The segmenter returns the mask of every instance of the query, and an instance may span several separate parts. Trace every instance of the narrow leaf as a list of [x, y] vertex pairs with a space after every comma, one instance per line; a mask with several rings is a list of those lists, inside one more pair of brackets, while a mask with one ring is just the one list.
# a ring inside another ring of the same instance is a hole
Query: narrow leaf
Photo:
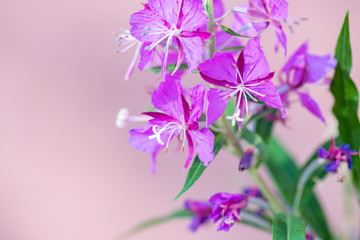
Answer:
[[[291, 204], [294, 200], [297, 183], [297, 179], [295, 177], [299, 175], [299, 170], [292, 158], [278, 142], [271, 137], [268, 142], [268, 157], [265, 163], [270, 174], [278, 188], [280, 194], [284, 200]], [[317, 234], [317, 235], [323, 239], [331, 239], [331, 235], [323, 212], [321, 206], [317, 200], [316, 195], [311, 191], [307, 191], [303, 198], [302, 202], [304, 207], [303, 214], [305, 218], [309, 223]]]
[[222, 52], [231, 51], [242, 51], [244, 47], [245, 46], [232, 46], [234, 47], [229, 47], [222, 50]]
[[[158, 67], [146, 68], [150, 71], [154, 73], [160, 73], [162, 68], [162, 66], [156, 66]], [[167, 72], [173, 72], [175, 70], [176, 64], [168, 64], [167, 68]], [[188, 65], [186, 63], [182, 63], [179, 69], [180, 70], [184, 70], [188, 69]]]
[[248, 38], [252, 38], [250, 37], [241, 35], [229, 28], [225, 26], [220, 24], [221, 25], [219, 25], [222, 30], [229, 34], [234, 36]]
[[255, 168], [257, 168], [262, 162], [266, 160], [267, 156], [267, 147], [264, 141], [261, 137], [261, 136], [251, 131], [246, 128], [241, 129], [241, 133], [240, 137], [250, 144], [254, 147], [258, 149], [259, 153], [258, 160], [259, 160], [256, 164]]
[[[203, 164], [199, 159], [197, 155], [189, 171], [183, 187], [179, 194], [178, 194], [173, 201], [177, 199], [189, 189], [200, 177], [207, 167], [203, 165]], [[224, 141], [224, 137], [222, 134], [219, 134], [215, 137], [214, 150], [215, 157], [220, 150], [223, 145]]]
[[[338, 39], [335, 52], [335, 57], [338, 61], [333, 80], [330, 88], [335, 100], [333, 108], [333, 112], [338, 121], [339, 134], [341, 138], [345, 143], [350, 144], [351, 148], [356, 151], [359, 151], [360, 145], [360, 124], [358, 116], [358, 111], [359, 95], [356, 86], [350, 77], [350, 73], [352, 66], [352, 57], [350, 41], [349, 26], [349, 15], [347, 13]], [[360, 160], [358, 155], [353, 157], [353, 179], [359, 195], [360, 197]]]

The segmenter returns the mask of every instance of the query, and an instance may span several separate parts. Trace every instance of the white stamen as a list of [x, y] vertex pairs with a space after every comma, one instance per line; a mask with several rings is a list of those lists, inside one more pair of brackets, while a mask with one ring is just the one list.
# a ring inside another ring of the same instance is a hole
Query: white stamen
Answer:
[[180, 139], [183, 141], [182, 144], [182, 151], [183, 151], [185, 143], [186, 136], [186, 132], [188, 128], [187, 122], [186, 124], [183, 114], [180, 119], [181, 123], [177, 122], [170, 122], [161, 128], [157, 125], [154, 125], [152, 129], [154, 134], [148, 137], [149, 140], [156, 139], [157, 141], [160, 145], [164, 145], [164, 143], [161, 139], [161, 135], [162, 133], [171, 131], [166, 143], [165, 152], [167, 151], [170, 141], [175, 133], [175, 135], [180, 135]]
[[121, 108], [118, 113], [117, 115], [116, 122], [116, 126], [119, 128], [123, 128], [126, 126], [126, 122], [128, 121], [141, 122], [145, 122], [151, 119], [151, 117], [147, 116], [130, 116], [129, 111], [127, 108]]

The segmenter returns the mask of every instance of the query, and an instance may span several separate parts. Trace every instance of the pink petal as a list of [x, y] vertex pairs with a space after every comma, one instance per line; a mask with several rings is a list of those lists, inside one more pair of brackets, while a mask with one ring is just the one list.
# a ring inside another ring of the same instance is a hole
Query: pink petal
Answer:
[[208, 19], [203, 11], [202, 6], [202, 0], [183, 0], [182, 14], [183, 16], [180, 29], [184, 31], [194, 31], [198, 29], [207, 23]]
[[176, 23], [178, 19], [178, 8], [179, 10], [178, 0], [149, 0], [149, 5], [152, 10], [155, 11], [160, 18], [165, 20], [171, 25]]
[[160, 83], [157, 90], [152, 93], [152, 103], [154, 106], [156, 108], [167, 113], [176, 119], [180, 119], [180, 116], [183, 115], [183, 107], [181, 97], [182, 91], [182, 87], [180, 82], [180, 78], [174, 77], [169, 76], [171, 75], [165, 75], [165, 81]]
[[298, 91], [296, 92], [300, 99], [302, 105], [307, 109], [314, 115], [320, 119], [321, 121], [325, 123], [325, 120], [317, 103], [306, 93], [298, 92]]
[[274, 26], [275, 31], [277, 38], [278, 42], [280, 43], [284, 50], [284, 54], [286, 57], [287, 51], [287, 39], [285, 34], [281, 25], [279, 24], [278, 26]]
[[189, 165], [193, 158], [194, 152], [194, 144], [192, 139], [188, 132], [186, 132], [186, 137], [188, 141], [188, 154], [185, 164], [184, 169], [186, 169]]
[[231, 92], [218, 89], [210, 88], [210, 89], [207, 93], [207, 99], [206, 120], [206, 126], [208, 126], [212, 124], [217, 120], [219, 119], [222, 114], [223, 114], [230, 99], [230, 97], [226, 97]]
[[192, 103], [191, 108], [191, 119], [196, 122], [200, 119], [203, 112], [204, 100], [204, 98], [206, 90], [206, 86], [203, 84], [199, 84], [194, 87], [189, 89], [187, 93], [190, 97]]
[[[236, 69], [235, 65], [236, 63], [232, 54], [228, 53], [215, 53], [214, 58], [210, 59], [199, 65], [199, 69], [202, 75], [204, 75], [208, 77], [211, 82], [211, 78], [212, 79], [219, 82], [223, 82], [223, 85], [229, 84], [236, 85], [238, 84], [236, 76]], [[206, 80], [207, 82], [207, 79], [203, 79]]]
[[330, 54], [323, 56], [319, 56], [315, 55], [307, 54], [306, 58], [308, 70], [308, 77], [306, 82], [309, 83], [313, 83], [323, 78], [336, 67], [337, 63], [336, 59], [332, 58]]
[[197, 69], [198, 65], [202, 58], [202, 55], [204, 51], [204, 48], [202, 40], [198, 37], [187, 38], [179, 37], [180, 40], [184, 48], [185, 60], [188, 64], [189, 71], [193, 71]]
[[269, 6], [271, 10], [271, 17], [276, 20], [279, 21], [283, 21], [287, 20], [288, 16], [288, 2], [287, 4], [286, 0], [269, 0]]
[[201, 162], [203, 162], [204, 166], [208, 166], [209, 162], [213, 160], [214, 156], [213, 150], [214, 148], [214, 138], [215, 140], [213, 133], [207, 128], [205, 128], [200, 131], [189, 131], [189, 133], [195, 143], [195, 148]]
[[266, 58], [263, 52], [260, 47], [260, 41], [258, 37], [250, 39], [241, 53], [238, 60], [237, 65], [243, 78], [243, 81], [246, 82], [257, 79], [266, 77], [270, 72], [268, 63]]

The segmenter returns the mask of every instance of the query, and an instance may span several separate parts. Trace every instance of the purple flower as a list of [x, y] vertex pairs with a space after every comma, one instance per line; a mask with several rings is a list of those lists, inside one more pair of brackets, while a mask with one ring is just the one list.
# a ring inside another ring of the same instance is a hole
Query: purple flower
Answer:
[[214, 157], [213, 149], [214, 145], [214, 135], [207, 127], [200, 130], [198, 122], [203, 112], [204, 97], [206, 89], [205, 85], [201, 84], [189, 89], [186, 93], [189, 97], [191, 101], [191, 105], [189, 105], [185, 98], [185, 93], [182, 88], [179, 78], [166, 75], [164, 82], [161, 82], [157, 90], [152, 93], [152, 104], [158, 109], [166, 113], [154, 112], [147, 112], [142, 113], [153, 118], [146, 126], [130, 130], [130, 135], [129, 142], [132, 147], [145, 152], [152, 153], [153, 159], [153, 173], [155, 169], [155, 162], [158, 151], [164, 148], [166, 153], [170, 142], [175, 136], [179, 136], [182, 143], [181, 151], [184, 151], [186, 140], [188, 144], [188, 156], [184, 167], [187, 168], [193, 157], [195, 149], [201, 161], [206, 167]]
[[248, 204], [248, 200], [246, 196], [242, 194], [219, 193], [212, 196], [209, 201], [213, 206], [211, 215], [209, 216], [215, 224], [219, 219], [223, 218], [217, 229], [218, 231], [222, 230], [227, 232], [233, 225], [236, 221], [241, 221], [240, 214], [241, 209], [245, 208]]
[[282, 75], [280, 76], [280, 80], [281, 84], [278, 91], [282, 92], [281, 97], [285, 104], [289, 106], [288, 95], [291, 91], [297, 94], [300, 100], [301, 104], [313, 114], [324, 122], [325, 120], [317, 103], [305, 92], [302, 89], [305, 84], [312, 84], [317, 82], [324, 77], [331, 71], [336, 67], [337, 61], [329, 55], [322, 56], [312, 55], [307, 53], [308, 46], [306, 42], [299, 47], [299, 48], [289, 59], [285, 65], [282, 70]]
[[202, 0], [182, 0], [179, 9], [179, 4], [178, 0], [149, 0], [148, 4], [144, 4], [144, 9], [132, 15], [130, 20], [131, 30], [131, 34], [139, 41], [150, 44], [140, 53], [147, 55], [146, 51], [153, 51], [156, 46], [164, 43], [165, 56], [163, 60], [163, 71], [166, 71], [168, 51], [175, 41], [179, 52], [177, 63], [174, 74], [185, 60], [188, 64], [189, 70], [192, 71], [196, 69], [204, 51], [203, 40], [209, 38], [211, 33], [196, 31], [207, 22], [207, 18], [202, 9]]
[[262, 0], [249, 0], [249, 6], [243, 5], [239, 7], [234, 8], [234, 10], [239, 12], [246, 13], [248, 17], [252, 24], [252, 27], [258, 32], [260, 32], [272, 25], [275, 31], [277, 38], [277, 43], [275, 49], [277, 52], [279, 42], [285, 51], [285, 56], [287, 51], [287, 39], [282, 27], [281, 22], [286, 20], [288, 18], [288, 14], [287, 7], [288, 9], [288, 4], [286, 0], [268, 0], [270, 1]]
[[285, 117], [285, 113], [281, 99], [277, 92], [275, 87], [271, 81], [275, 73], [270, 73], [268, 63], [263, 52], [260, 47], [259, 42], [259, 38], [255, 37], [249, 41], [241, 52], [236, 62], [231, 54], [227, 53], [216, 53], [213, 59], [208, 60], [199, 65], [200, 74], [204, 80], [214, 85], [228, 89], [224, 90], [211, 88], [207, 94], [207, 117], [206, 122], [207, 126], [212, 124], [223, 114], [228, 103], [231, 97], [237, 96], [236, 105], [233, 116], [228, 116], [234, 127], [236, 120], [240, 124], [243, 119], [243, 108], [245, 104], [246, 114], [249, 115], [248, 104], [248, 98], [255, 102], [257, 101], [256, 97], [270, 107], [277, 108], [282, 112], [282, 117]]
[[358, 153], [350, 149], [350, 147], [348, 144], [344, 144], [340, 146], [340, 148], [336, 147], [335, 144], [335, 140], [333, 139], [330, 147], [328, 151], [327, 151], [322, 147], [321, 146], [318, 150], [318, 155], [319, 157], [324, 159], [329, 162], [328, 164], [324, 166], [325, 170], [328, 172], [332, 172], [336, 173], [341, 161], [349, 163], [348, 164], [348, 168], [352, 170], [352, 160], [351, 155], [357, 155]]
[[209, 215], [211, 214], [212, 210], [212, 206], [206, 202], [189, 200], [185, 202], [185, 209], [190, 212], [194, 214], [194, 215], [189, 226], [189, 229], [195, 232], [198, 228], [198, 227], [206, 223], [209, 219]]

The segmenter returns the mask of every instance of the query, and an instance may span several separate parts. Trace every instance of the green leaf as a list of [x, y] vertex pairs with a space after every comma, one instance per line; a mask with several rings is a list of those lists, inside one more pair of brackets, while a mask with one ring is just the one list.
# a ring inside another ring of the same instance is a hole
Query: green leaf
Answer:
[[[197, 155], [189, 171], [183, 187], [179, 194], [177, 195], [173, 201], [177, 199], [189, 189], [200, 177], [207, 167], [202, 163], [198, 157]], [[219, 134], [215, 137], [214, 150], [215, 157], [220, 150], [223, 145], [224, 141], [224, 137], [222, 134]]]
[[[156, 66], [158, 67], [146, 68], [150, 71], [154, 73], [160, 73], [162, 69], [162, 66]], [[168, 64], [167, 68], [167, 72], [173, 72], [175, 70], [176, 64]], [[184, 70], [188, 69], [188, 65], [186, 63], [182, 63], [179, 69], [180, 70]]]
[[276, 214], [273, 226], [273, 240], [305, 240], [306, 237], [305, 232], [306, 224], [304, 220], [293, 215]]
[[287, 238], [287, 229], [286, 216], [283, 214], [276, 214], [274, 219], [273, 230], [273, 240], [286, 240]]
[[304, 240], [306, 237], [305, 232], [306, 224], [304, 220], [293, 215], [288, 215], [287, 218], [287, 239], [292, 240]]
[[245, 46], [232, 46], [234, 47], [229, 47], [222, 50], [222, 52], [231, 51], [242, 51], [244, 47]]
[[[278, 142], [271, 137], [268, 142], [268, 157], [265, 163], [269, 172], [271, 176], [278, 188], [280, 194], [289, 204], [293, 202], [295, 196], [297, 185], [297, 180], [296, 176], [298, 176], [300, 172], [298, 168], [292, 159], [292, 158]], [[304, 195], [302, 204], [304, 205], [303, 214], [304, 218], [307, 220], [319, 237], [323, 239], [331, 239], [331, 235], [324, 214], [315, 194], [311, 191], [309, 191]]]
[[[350, 145], [353, 150], [358, 151], [360, 147], [360, 124], [358, 116], [358, 111], [359, 95], [356, 86], [350, 77], [350, 73], [352, 66], [352, 57], [350, 41], [349, 26], [349, 17], [347, 12], [336, 46], [335, 57], [338, 61], [333, 80], [332, 81], [330, 89], [333, 95], [335, 100], [333, 108], [333, 112], [338, 121], [339, 135], [344, 142]], [[359, 195], [360, 197], [360, 160], [358, 154], [352, 158], [353, 166], [353, 179]]]
[[219, 25], [223, 31], [224, 31], [229, 34], [234, 36], [248, 38], [252, 38], [250, 37], [241, 35], [237, 33], [231, 29], [223, 25]]
[[185, 210], [182, 209], [165, 216], [159, 217], [149, 220], [145, 221], [141, 223], [124, 233], [114, 239], [119, 240], [121, 240], [126, 239], [147, 229], [161, 224], [172, 220], [185, 218], [189, 218], [193, 216], [193, 214]]

